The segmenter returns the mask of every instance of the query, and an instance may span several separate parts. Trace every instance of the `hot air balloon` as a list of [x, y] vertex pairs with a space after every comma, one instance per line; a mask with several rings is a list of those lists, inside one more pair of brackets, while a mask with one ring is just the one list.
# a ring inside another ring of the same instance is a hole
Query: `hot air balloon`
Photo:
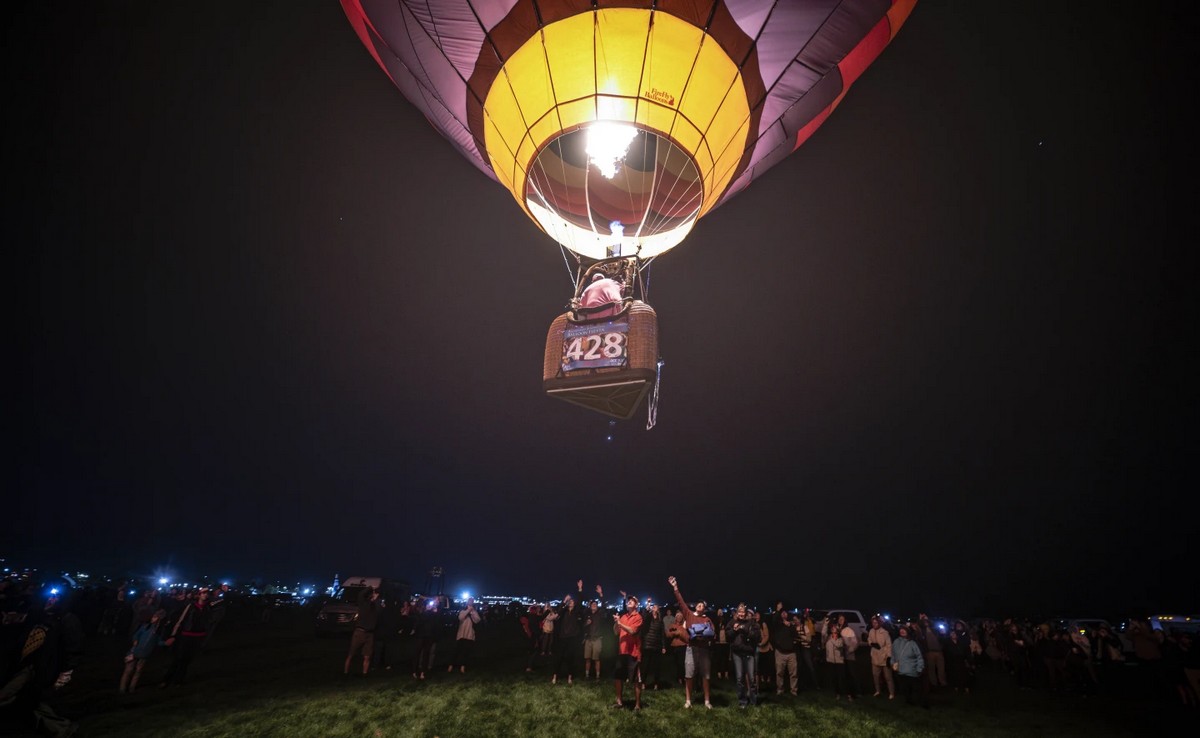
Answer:
[[[501, 183], [538, 227], [576, 257], [575, 291], [568, 310], [551, 324], [544, 357], [544, 387], [549, 394], [618, 417], [630, 417], [658, 377], [657, 318], [642, 296], [640, 272], [658, 255], [681, 243], [697, 222], [807, 140], [900, 29], [917, 0], [404, 0], [341, 0], [346, 14], [366, 49], [403, 94], [483, 173]], [[620, 296], [593, 311], [585, 294], [595, 276], [621, 284]]]

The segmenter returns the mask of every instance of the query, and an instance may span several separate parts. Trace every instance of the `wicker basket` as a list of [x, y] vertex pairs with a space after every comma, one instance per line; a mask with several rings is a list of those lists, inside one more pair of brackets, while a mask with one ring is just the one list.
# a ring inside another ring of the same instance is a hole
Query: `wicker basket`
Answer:
[[[619, 315], [592, 320], [574, 321], [567, 312], [557, 317], [548, 331], [543, 364], [543, 386], [548, 395], [621, 419], [626, 419], [632, 416], [655, 380], [658, 356], [658, 327], [656, 312], [644, 302], [634, 300]], [[625, 335], [625, 354], [622, 366], [572, 368], [564, 359], [569, 330], [603, 333], [609, 328]]]

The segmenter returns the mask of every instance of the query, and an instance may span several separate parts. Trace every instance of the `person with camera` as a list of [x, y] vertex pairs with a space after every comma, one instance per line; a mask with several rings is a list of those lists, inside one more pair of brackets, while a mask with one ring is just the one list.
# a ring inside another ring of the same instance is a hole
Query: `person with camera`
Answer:
[[775, 654], [775, 686], [776, 694], [783, 694], [788, 691], [794, 696], [798, 694], [797, 663], [795, 640], [795, 629], [790, 615], [781, 601], [776, 603], [776, 608], [772, 618], [771, 641]]
[[577, 606], [577, 602], [583, 602], [583, 580], [577, 580], [577, 591], [574, 596], [569, 593], [564, 596], [558, 609], [557, 644], [555, 654], [555, 663], [551, 683], [556, 685], [559, 676], [565, 676], [568, 684], [573, 684], [573, 679], [582, 655], [582, 639], [584, 628], [582, 608]]
[[600, 678], [601, 660], [603, 641], [603, 628], [607, 619], [607, 611], [602, 609], [603, 591], [601, 586], [597, 584], [596, 589], [598, 597], [589, 603], [589, 611], [584, 617], [583, 623], [584, 629], [583, 654], [584, 662], [584, 678], [588, 679], [592, 673], [592, 667], [594, 663], [595, 680], [598, 682]]
[[705, 613], [707, 603], [701, 600], [697, 602], [694, 609], [690, 608], [680, 592], [676, 578], [671, 575], [668, 579], [680, 609], [679, 617], [683, 618], [687, 634], [687, 643], [684, 668], [685, 680], [685, 708], [690, 708], [695, 678], [702, 679], [705, 707], [711, 710], [711, 645], [716, 634], [711, 620]]
[[447, 673], [452, 673], [455, 667], [459, 666], [459, 673], [464, 674], [472, 653], [477, 636], [476, 629], [482, 619], [477, 609], [473, 598], [468, 598], [465, 607], [459, 612], [458, 617], [459, 622], [456, 633], [455, 647], [452, 660], [447, 669]]
[[730, 648], [734, 677], [737, 684], [739, 707], [757, 704], [757, 650], [761, 640], [761, 629], [751, 616], [745, 603], [739, 603], [732, 618], [726, 628], [727, 638]]
[[890, 666], [890, 661], [892, 657], [892, 639], [887, 630], [883, 627], [881, 618], [876, 616], [871, 618], [871, 627], [867, 635], [867, 641], [871, 650], [870, 654], [872, 678], [874, 687], [874, 697], [879, 697], [881, 693], [881, 681], [886, 683], [889, 699], [895, 699], [895, 687]]

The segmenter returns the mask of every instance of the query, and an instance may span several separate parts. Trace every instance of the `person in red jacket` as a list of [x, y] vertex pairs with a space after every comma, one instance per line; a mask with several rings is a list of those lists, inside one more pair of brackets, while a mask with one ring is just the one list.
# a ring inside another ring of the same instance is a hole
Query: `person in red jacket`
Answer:
[[619, 708], [624, 707], [623, 698], [624, 681], [633, 681], [635, 699], [634, 711], [640, 711], [641, 679], [640, 669], [641, 647], [640, 631], [643, 620], [638, 610], [639, 600], [632, 595], [625, 600], [625, 612], [619, 615], [614, 615], [614, 632], [618, 638], [618, 652], [615, 679], [616, 702], [612, 707]]

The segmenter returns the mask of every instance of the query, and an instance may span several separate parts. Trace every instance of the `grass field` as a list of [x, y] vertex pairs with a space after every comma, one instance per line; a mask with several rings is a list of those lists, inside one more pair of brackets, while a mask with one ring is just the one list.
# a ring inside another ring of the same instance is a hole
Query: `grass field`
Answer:
[[314, 639], [306, 612], [298, 611], [267, 624], [229, 617], [195, 665], [186, 686], [160, 689], [155, 685], [171, 659], [162, 651], [148, 665], [144, 685], [134, 696], [117, 694], [122, 647], [111, 639], [92, 638], [84, 663], [58, 705], [61, 712], [80, 722], [82, 736], [254, 736], [388, 738], [396, 736], [544, 736], [563, 732], [572, 736], [628, 736], [638, 733], [685, 736], [1055, 736], [1186, 735], [1197, 729], [1196, 716], [1164, 701], [1127, 697], [1100, 699], [1013, 689], [1004, 673], [982, 673], [973, 696], [936, 695], [930, 711], [864, 696], [851, 705], [835, 701], [831, 692], [802, 692], [800, 697], [765, 695], [759, 707], [739, 710], [732, 682], [714, 682], [714, 710], [683, 709], [683, 690], [677, 687], [644, 693], [642, 712], [610, 709], [614, 697], [612, 681], [550, 685], [548, 668], [526, 674], [522, 647], [510, 634], [484, 630], [471, 673], [447, 675], [444, 663], [424, 682], [414, 680], [407, 669], [347, 677], [341, 673], [347, 639]]

